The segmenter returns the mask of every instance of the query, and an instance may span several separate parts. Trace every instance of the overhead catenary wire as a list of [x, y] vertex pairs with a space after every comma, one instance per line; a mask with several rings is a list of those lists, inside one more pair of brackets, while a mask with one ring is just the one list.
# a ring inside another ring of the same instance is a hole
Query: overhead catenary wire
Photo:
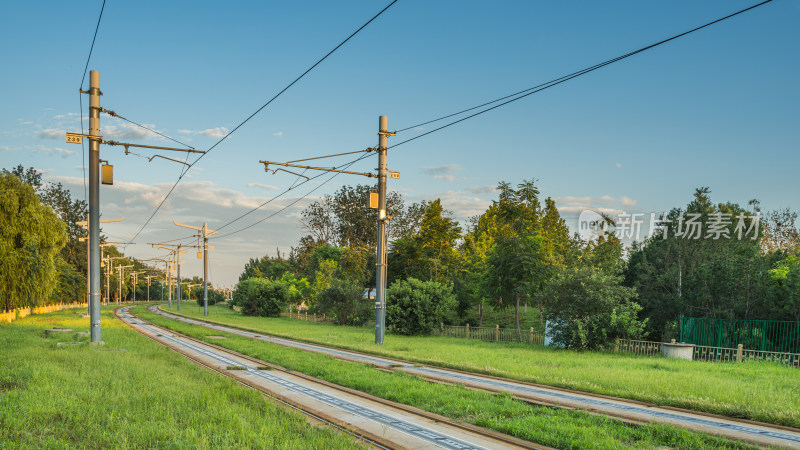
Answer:
[[[684, 36], [763, 5], [773, 0], [767, 0], [700, 26], [647, 46], [620, 56], [538, 85], [461, 111], [398, 130], [403, 131], [448, 118], [505, 100], [504, 102], [411, 138], [388, 147], [393, 148], [477, 116], [541, 91], [634, 55], [640, 53]], [[252, 224], [227, 234], [215, 236], [214, 240], [236, 234], [264, 222], [305, 198], [333, 179], [339, 174], [334, 174], [312, 190], [275, 212]], [[290, 191], [324, 175], [324, 172], [299, 183], [295, 182], [290, 188], [284, 191], [255, 208], [225, 224], [221, 228], [226, 227], [234, 223], [284, 195]], [[368, 153], [340, 167], [347, 167], [372, 155]]]
[[[232, 232], [225, 234], [214, 236], [213, 239], [218, 239], [233, 235], [253, 227], [273, 217], [306, 198], [340, 174], [335, 171], [330, 177], [322, 182], [313, 189], [280, 209], [257, 221], [249, 225]], [[218, 229], [226, 227], [263, 207], [292, 190], [327, 174], [327, 172], [323, 172], [295, 185], [284, 191], [255, 208], [220, 227]], [[337, 167], [339, 168], [347, 168], [369, 156], [368, 153], [354, 160]]]
[[492, 104], [505, 100], [504, 102], [465, 117], [395, 144], [388, 148], [396, 147], [464, 121], [526, 97], [611, 64], [651, 49], [700, 30], [758, 7], [771, 2], [773, 0], [766, 0], [741, 10], [692, 29], [617, 57], [541, 84], [499, 98], [485, 103], [415, 125], [400, 129], [396, 132], [405, 131], [462, 114]]
[[[600, 68], [671, 41], [763, 5], [773, 0], [767, 0], [700, 26], [623, 55], [555, 79], [521, 91], [491, 101], [486, 103], [416, 125], [398, 130], [399, 132], [448, 118], [504, 100], [511, 98], [504, 102], [411, 138], [388, 147], [393, 148], [477, 116], [510, 103]], [[252, 227], [270, 218], [311, 194], [311, 191], [291, 204], [257, 222], [234, 232], [215, 237], [220, 238], [231, 235]], [[284, 194], [293, 188], [301, 185], [324, 174], [320, 174], [290, 188], [256, 208], [226, 224], [226, 226], [248, 215]], [[367, 153], [346, 165], [348, 167], [356, 162], [373, 155]], [[333, 179], [337, 175], [334, 175], [318, 186], [315, 190]]]
[[184, 146], [190, 149], [196, 149], [194, 147], [171, 137], [165, 134], [138, 123], [120, 115], [113, 111], [107, 110], [102, 111], [114, 117], [130, 123], [153, 133], [160, 136]]
[[399, 0], [392, 0], [391, 2], [366, 22], [310, 67], [281, 90], [249, 116], [221, 138], [187, 167], [183, 170], [176, 181], [146, 221], [133, 237], [131, 241], [135, 240], [147, 226], [163, 205], [189, 170], [205, 156], [274, 101], [340, 48], [380, 16]]
[[[83, 117], [83, 103], [82, 105], [83, 86], [88, 67], [93, 51], [93, 49], [103, 14], [106, 0], [103, 1], [90, 48], [87, 58], [79, 89], [79, 105], [81, 129], [81, 134], [84, 134]], [[82, 165], [83, 175], [84, 197], [84, 201], [88, 203], [88, 194], [86, 176], [86, 166], [89, 164], [86, 162], [85, 147], [85, 143], [82, 139], [81, 145], [82, 149]]]

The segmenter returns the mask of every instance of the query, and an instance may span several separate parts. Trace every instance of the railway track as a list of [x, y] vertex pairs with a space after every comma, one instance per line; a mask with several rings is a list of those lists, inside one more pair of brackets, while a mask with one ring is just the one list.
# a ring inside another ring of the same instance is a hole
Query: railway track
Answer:
[[311, 422], [320, 422], [344, 431], [373, 446], [380, 448], [506, 449], [544, 449], [549, 448], [469, 424], [463, 424], [442, 416], [376, 397], [302, 374], [211, 344], [201, 341], [143, 321], [130, 313], [128, 306], [116, 309], [117, 316], [130, 326], [150, 338], [180, 353], [200, 365], [235, 379], [241, 383], [269, 395], [281, 403], [307, 415]]
[[168, 318], [225, 333], [229, 333], [307, 351], [327, 354], [340, 359], [372, 364], [386, 370], [399, 370], [414, 374], [432, 381], [462, 384], [469, 387], [494, 392], [507, 392], [522, 400], [538, 404], [579, 409], [593, 413], [611, 416], [635, 423], [663, 423], [765, 446], [800, 448], [800, 430], [793, 428], [670, 407], [660, 406], [625, 399], [558, 388], [485, 375], [431, 366], [393, 358], [373, 355], [269, 335], [235, 327], [222, 325], [168, 313], [154, 306], [149, 310]]

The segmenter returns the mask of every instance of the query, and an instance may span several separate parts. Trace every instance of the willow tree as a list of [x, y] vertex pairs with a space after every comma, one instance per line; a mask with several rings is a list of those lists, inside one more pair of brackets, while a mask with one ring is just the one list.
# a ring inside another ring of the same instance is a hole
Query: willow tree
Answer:
[[46, 302], [55, 287], [57, 276], [56, 259], [59, 252], [66, 244], [67, 236], [66, 226], [50, 208], [42, 204], [32, 187], [23, 183], [18, 177], [8, 172], [0, 173], [0, 254], [0, 303], [4, 309], [9, 310], [21, 307], [38, 306]]

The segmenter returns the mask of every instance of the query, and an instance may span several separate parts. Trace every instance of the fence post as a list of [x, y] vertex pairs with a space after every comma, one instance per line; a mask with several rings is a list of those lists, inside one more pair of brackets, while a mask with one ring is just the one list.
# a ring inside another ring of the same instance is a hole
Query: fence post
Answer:
[[533, 338], [534, 328], [532, 327], [530, 327], [530, 335], [529, 339], [531, 346], [533, 343]]
[[616, 338], [615, 339], [615, 353], [619, 353], [620, 349], [620, 338], [618, 337]]
[[315, 320], [313, 320], [316, 324], [317, 320], [316, 313], [313, 314], [313, 319]]
[[308, 321], [308, 316], [307, 309], [304, 314], [305, 316], [305, 321]]
[[468, 340], [470, 332], [470, 327], [469, 323], [466, 323], [466, 337]]
[[444, 327], [443, 322], [440, 322], [440, 328], [443, 335], [444, 333]]
[[743, 358], [743, 344], [739, 343], [737, 347], [736, 357], [736, 361], [738, 362], [742, 362]]
[[499, 324], [496, 325], [495, 341], [498, 342], [499, 342]]

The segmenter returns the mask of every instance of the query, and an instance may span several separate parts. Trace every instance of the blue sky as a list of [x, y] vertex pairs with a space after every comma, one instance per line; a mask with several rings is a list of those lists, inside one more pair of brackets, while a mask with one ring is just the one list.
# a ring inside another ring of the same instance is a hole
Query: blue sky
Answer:
[[[580, 210], [591, 207], [614, 213], [659, 211], [686, 204], [696, 186], [711, 186], [713, 200], [743, 203], [757, 197], [765, 208], [797, 207], [798, 186], [793, 176], [800, 158], [797, 78], [800, 2], [777, 0], [750, 12], [389, 151], [389, 167], [402, 173], [389, 184], [412, 201], [437, 198], [460, 219], [479, 213], [496, 197], [491, 188], [499, 182], [536, 178], [543, 194], [555, 198], [565, 217], [573, 221]], [[275, 195], [296, 181], [289, 174], [266, 174], [258, 159], [287, 160], [363, 149], [375, 145], [378, 115], [388, 115], [390, 129], [400, 129], [544, 82], [639, 48], [749, 6], [747, 1], [499, 1], [400, 1], [197, 164], [126, 253], [141, 257], [159, 255], [145, 244], [188, 235], [170, 221], [219, 226]], [[89, 68], [101, 72], [102, 106], [203, 150], [215, 142], [387, 4], [379, 1], [313, 2], [120, 2], [108, 0]], [[62, 2], [4, 2], [0, 16], [3, 69], [0, 73], [0, 160], [3, 168], [21, 164], [43, 170], [47, 179], [62, 182], [83, 199], [82, 147], [64, 143], [64, 130], [80, 131], [78, 88], [102, 1]], [[124, 155], [121, 148], [103, 146], [100, 156], [115, 165], [115, 185], [101, 187], [103, 217], [125, 216], [125, 222], [104, 228], [113, 239], [128, 239], [137, 232], [179, 174], [179, 164]], [[248, 258], [290, 249], [301, 235], [298, 219], [306, 200], [245, 232], [217, 241], [212, 261], [212, 282], [232, 285]], [[105, 138], [156, 145], [173, 144], [104, 115], [100, 123]], [[318, 186], [312, 181], [229, 228], [251, 224]], [[311, 200], [343, 185], [368, 181], [356, 176], [340, 176], [310, 195]], [[429, 129], [430, 125], [390, 137], [390, 145]], [[183, 273], [200, 273], [200, 262], [190, 258]], [[372, 171], [376, 160], [368, 158], [353, 170]]]

